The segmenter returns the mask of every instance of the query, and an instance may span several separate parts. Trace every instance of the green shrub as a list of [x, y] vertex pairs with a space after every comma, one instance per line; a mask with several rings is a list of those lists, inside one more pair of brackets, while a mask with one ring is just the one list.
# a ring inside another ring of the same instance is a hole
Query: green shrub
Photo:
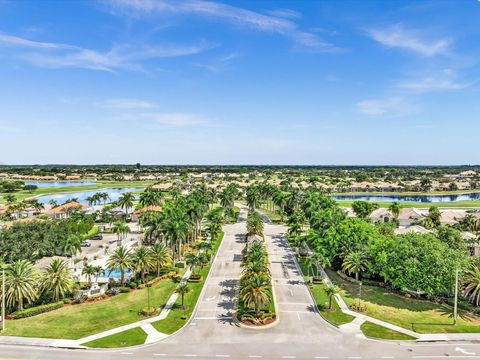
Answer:
[[175, 265], [175, 267], [180, 268], [185, 268], [185, 262], [177, 262]]
[[127, 293], [131, 291], [131, 288], [127, 287], [120, 287], [119, 290], [120, 293]]
[[128, 283], [128, 287], [132, 289], [136, 289], [138, 286], [138, 284], [136, 282], [132, 281]]
[[139, 286], [138, 284], [138, 289], [144, 289], [146, 286], [146, 284], [140, 284]]
[[12, 319], [20, 319], [34, 316], [43, 313], [58, 309], [63, 307], [64, 306], [64, 302], [63, 301], [59, 301], [59, 302], [41, 305], [39, 306], [29, 308], [21, 311], [17, 311], [13, 313], [10, 315]]
[[70, 304], [72, 300], [73, 299], [67, 298], [65, 298], [62, 300], [64, 304]]

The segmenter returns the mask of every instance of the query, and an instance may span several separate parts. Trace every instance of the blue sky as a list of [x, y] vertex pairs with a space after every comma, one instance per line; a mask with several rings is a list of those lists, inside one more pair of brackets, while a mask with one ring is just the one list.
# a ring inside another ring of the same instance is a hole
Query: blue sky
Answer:
[[0, 164], [60, 163], [232, 164], [478, 164], [480, 121], [480, 0], [394, 1], [319, 1], [309, 0], [273, 1], [254, 0], [213, 2], [196, 0], [18, 1], [0, 0]]

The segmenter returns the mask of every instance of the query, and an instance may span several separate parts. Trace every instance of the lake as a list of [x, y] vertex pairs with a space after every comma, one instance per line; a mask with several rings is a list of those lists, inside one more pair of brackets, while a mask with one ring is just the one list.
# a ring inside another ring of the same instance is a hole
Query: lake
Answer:
[[74, 198], [78, 199], [77, 201], [84, 204], [88, 204], [87, 198], [99, 192], [103, 192], [108, 193], [111, 202], [118, 200], [121, 194], [128, 192], [134, 192], [140, 189], [138, 188], [107, 188], [103, 189], [91, 190], [86, 191], [76, 192], [64, 194], [60, 194], [46, 195], [38, 197], [37, 200], [41, 203], [45, 204], [54, 199], [59, 205], [63, 203], [70, 199]]
[[96, 185], [97, 183], [93, 181], [25, 181], [25, 185], [35, 185], [40, 188], [59, 187], [84, 186], [89, 186]]
[[451, 202], [475, 200], [480, 200], [480, 192], [475, 193], [462, 194], [448, 195], [390, 195], [374, 194], [370, 195], [362, 194], [340, 195], [333, 195], [332, 197], [336, 200], [358, 200], [378, 202], [408, 202], [431, 203], [438, 203]]

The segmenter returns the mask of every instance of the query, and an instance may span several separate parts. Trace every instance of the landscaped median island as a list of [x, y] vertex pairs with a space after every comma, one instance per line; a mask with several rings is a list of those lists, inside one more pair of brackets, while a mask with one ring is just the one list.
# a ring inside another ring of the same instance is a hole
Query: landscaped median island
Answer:
[[360, 330], [361, 330], [365, 336], [376, 339], [397, 340], [415, 340], [416, 338], [384, 327], [374, 323], [366, 321], [360, 326]]
[[267, 251], [263, 237], [263, 229], [264, 225], [262, 216], [254, 211], [250, 211], [247, 218], [247, 235], [245, 247], [243, 250], [242, 266], [243, 270], [239, 285], [239, 297], [238, 295], [236, 318], [243, 324], [250, 326], [263, 326], [273, 323], [276, 319], [276, 313], [271, 275]]

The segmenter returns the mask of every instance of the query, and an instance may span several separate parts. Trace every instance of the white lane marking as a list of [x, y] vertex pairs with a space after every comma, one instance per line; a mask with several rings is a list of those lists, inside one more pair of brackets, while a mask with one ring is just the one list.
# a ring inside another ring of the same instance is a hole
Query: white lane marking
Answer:
[[122, 352], [119, 354], [126, 355], [131, 355], [134, 353], [130, 352]]
[[294, 359], [297, 357], [295, 356], [282, 356], [282, 358], [289, 359]]
[[198, 355], [194, 354], [185, 354], [182, 356], [187, 357], [195, 357]]
[[473, 352], [469, 352], [462, 348], [458, 347], [456, 347], [455, 350], [456, 351], [460, 352], [466, 355], [475, 355], [477, 354]]
[[316, 356], [315, 359], [327, 359], [330, 357], [326, 356]]
[[346, 357], [349, 359], [361, 359], [361, 356], [349, 356], [351, 357]]
[[392, 359], [395, 357], [391, 356], [383, 356], [380, 358], [385, 359]]
[[227, 358], [231, 356], [229, 355], [215, 355], [215, 357], [223, 358]]
[[297, 312], [298, 321], [299, 320], [301, 320], [299, 312]]
[[292, 297], [294, 296], [293, 292], [290, 288], [289, 290]]
[[250, 355], [247, 357], [252, 358], [262, 358], [262, 356], [258, 355]]
[[153, 353], [153, 356], [166, 356], [166, 354], [160, 353]]

